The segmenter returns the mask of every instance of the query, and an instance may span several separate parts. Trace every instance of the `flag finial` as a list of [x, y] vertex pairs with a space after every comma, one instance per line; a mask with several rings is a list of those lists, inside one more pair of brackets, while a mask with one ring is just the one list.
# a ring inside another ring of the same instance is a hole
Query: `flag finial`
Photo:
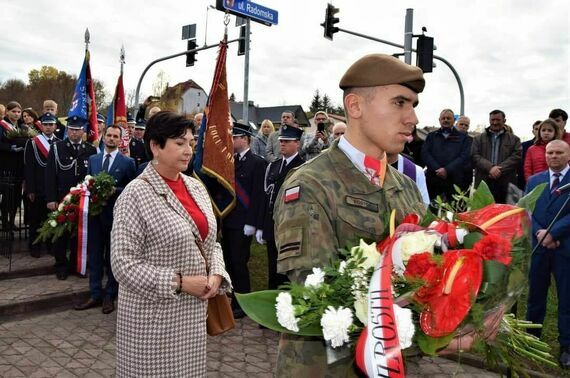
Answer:
[[90, 44], [90, 34], [88, 28], [86, 28], [84, 38], [86, 46], [87, 49], [89, 42]]

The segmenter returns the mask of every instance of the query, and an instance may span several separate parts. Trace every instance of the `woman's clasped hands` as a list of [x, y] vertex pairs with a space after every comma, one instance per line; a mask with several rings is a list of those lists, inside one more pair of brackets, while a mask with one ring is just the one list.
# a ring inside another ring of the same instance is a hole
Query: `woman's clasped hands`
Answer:
[[220, 286], [222, 279], [221, 275], [214, 275], [210, 276], [182, 276], [182, 284], [181, 288], [183, 292], [190, 294], [203, 300], [206, 300], [217, 295], [218, 290]]

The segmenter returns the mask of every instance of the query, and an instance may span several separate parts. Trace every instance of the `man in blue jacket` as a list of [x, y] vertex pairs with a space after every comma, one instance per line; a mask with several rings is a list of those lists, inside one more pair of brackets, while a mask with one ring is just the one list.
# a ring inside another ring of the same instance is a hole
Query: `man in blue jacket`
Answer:
[[[93, 176], [103, 172], [110, 174], [115, 180], [115, 192], [107, 201], [101, 214], [89, 217], [88, 230], [88, 257], [89, 283], [91, 296], [87, 302], [75, 306], [75, 310], [85, 310], [102, 304], [102, 311], [105, 315], [114, 311], [114, 305], [113, 301], [116, 297], [118, 292], [118, 284], [113, 275], [110, 263], [110, 237], [113, 219], [113, 209], [116, 199], [123, 189], [135, 176], [136, 171], [134, 160], [121, 154], [118, 148], [121, 142], [122, 128], [117, 125], [111, 125], [106, 128], [104, 139], [105, 147], [102, 153], [90, 156], [88, 166], [88, 174]], [[107, 275], [107, 284], [104, 290], [102, 284], [104, 270]]]
[[[526, 193], [530, 192], [538, 185], [542, 183], [548, 184], [537, 201], [532, 217], [533, 247], [542, 240], [541, 244], [532, 256], [529, 275], [529, 289], [527, 313], [527, 320], [542, 324], [545, 316], [547, 295], [552, 274], [555, 280], [558, 299], [558, 323], [560, 350], [560, 365], [566, 369], [570, 368], [570, 295], [570, 278], [568, 274], [570, 267], [570, 206], [566, 206], [562, 211], [561, 215], [548, 234], [547, 228], [563, 205], [569, 193], [559, 193], [557, 189], [570, 182], [569, 166], [570, 158], [570, 146], [562, 140], [555, 140], [546, 145], [546, 159], [549, 170], [530, 176], [527, 184]], [[541, 329], [531, 329], [528, 331], [540, 337]]]
[[470, 158], [470, 137], [454, 128], [454, 112], [450, 109], [444, 109], [440, 114], [439, 120], [441, 128], [428, 134], [421, 153], [422, 159], [426, 167], [426, 181], [430, 198], [435, 199], [438, 195], [442, 196], [445, 200], [449, 201], [454, 191], [454, 184], [462, 186], [464, 182], [464, 167]]

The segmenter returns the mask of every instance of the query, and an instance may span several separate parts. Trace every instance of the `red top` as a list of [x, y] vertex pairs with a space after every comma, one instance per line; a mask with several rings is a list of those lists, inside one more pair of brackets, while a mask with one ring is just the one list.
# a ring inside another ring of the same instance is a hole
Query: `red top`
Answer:
[[569, 133], [565, 131], [564, 132], [562, 137], [562, 141], [563, 140], [569, 144], [570, 144], [570, 133]]
[[526, 181], [530, 176], [548, 169], [545, 153], [546, 144], [540, 141], [539, 144], [536, 144], [529, 147], [526, 154], [524, 164], [524, 175]]
[[208, 233], [208, 224], [207, 219], [194, 200], [188, 191], [181, 176], [175, 181], [169, 179], [162, 176], [164, 180], [189, 214], [196, 225], [203, 241], [205, 239]]

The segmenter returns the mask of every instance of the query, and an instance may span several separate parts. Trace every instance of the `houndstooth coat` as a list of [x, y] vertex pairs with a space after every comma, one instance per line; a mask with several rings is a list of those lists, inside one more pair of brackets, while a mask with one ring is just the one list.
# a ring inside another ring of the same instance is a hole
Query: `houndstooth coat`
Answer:
[[[197, 377], [206, 376], [206, 318], [207, 302], [187, 294], [176, 295], [171, 287], [176, 271], [186, 275], [206, 275], [206, 264], [194, 240], [194, 235], [200, 235], [197, 227], [182, 205], [150, 163], [139, 178], [132, 181], [119, 196], [114, 209], [114, 221], [111, 237], [111, 256], [112, 270], [119, 284], [117, 327], [117, 356], [116, 373], [118, 377]], [[187, 189], [207, 218], [209, 231], [203, 245], [211, 274], [220, 274], [223, 278], [221, 290], [229, 290], [230, 280], [225, 270], [221, 247], [216, 241], [216, 221], [206, 189], [195, 179], [182, 175]]]

